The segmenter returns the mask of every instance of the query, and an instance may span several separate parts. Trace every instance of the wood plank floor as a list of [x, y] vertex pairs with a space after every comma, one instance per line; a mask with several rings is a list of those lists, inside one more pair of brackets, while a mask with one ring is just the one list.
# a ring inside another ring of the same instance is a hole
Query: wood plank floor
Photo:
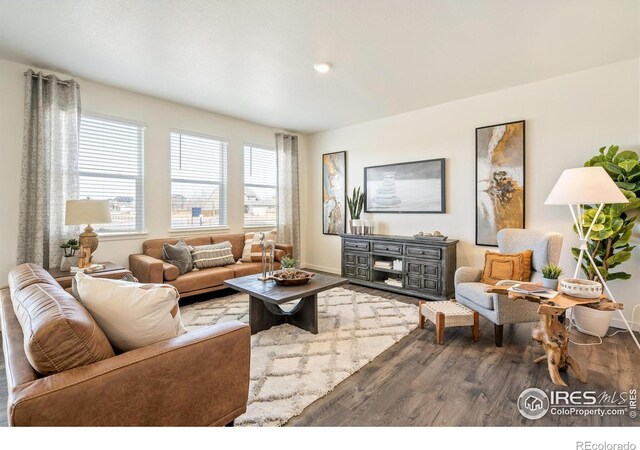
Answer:
[[[326, 396], [313, 403], [300, 415], [290, 420], [287, 426], [583, 426], [637, 426], [640, 422], [624, 416], [588, 417], [547, 415], [542, 420], [530, 421], [521, 417], [516, 408], [516, 399], [524, 388], [555, 389], [544, 364], [533, 365], [533, 359], [542, 354], [539, 345], [531, 340], [532, 323], [504, 327], [504, 347], [498, 349], [493, 342], [493, 324], [481, 318], [481, 339], [473, 344], [469, 327], [446, 329], [444, 346], [435, 345], [435, 328], [430, 322], [424, 330], [417, 329], [339, 385]], [[588, 384], [582, 385], [570, 374], [563, 374], [570, 390], [623, 391], [640, 387], [640, 355], [628, 333], [619, 333], [599, 346], [581, 347], [570, 344], [570, 351], [588, 376]], [[3, 355], [0, 353], [0, 426], [7, 425], [6, 408], [7, 394]], [[417, 299], [351, 285], [346, 288], [417, 304]], [[586, 341], [582, 335], [575, 335], [573, 340]]]

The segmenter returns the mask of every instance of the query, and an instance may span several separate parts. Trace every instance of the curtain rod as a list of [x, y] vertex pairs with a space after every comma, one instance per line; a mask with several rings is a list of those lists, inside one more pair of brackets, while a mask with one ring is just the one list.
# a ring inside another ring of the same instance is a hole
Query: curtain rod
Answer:
[[[62, 84], [68, 86], [70, 83], [67, 81], [61, 80], [57, 80], [56, 79], [57, 83]], [[42, 76], [43, 80], [47, 82], [51, 82], [51, 80], [50, 76]], [[32, 72], [31, 76], [33, 77], [31, 78], [39, 78], [38, 74]], [[28, 76], [29, 72], [24, 72], [23, 74], [24, 76]], [[79, 84], [76, 83], [76, 86], [79, 87]]]

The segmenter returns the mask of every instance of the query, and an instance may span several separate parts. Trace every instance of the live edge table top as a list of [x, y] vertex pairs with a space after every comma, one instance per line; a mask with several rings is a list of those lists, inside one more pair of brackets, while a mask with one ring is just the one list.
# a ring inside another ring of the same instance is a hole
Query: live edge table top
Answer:
[[261, 275], [251, 275], [227, 280], [223, 283], [229, 287], [248, 294], [253, 297], [261, 300], [275, 304], [281, 304], [293, 300], [311, 296], [326, 290], [349, 283], [347, 279], [335, 276], [331, 276], [320, 274], [315, 274], [308, 283], [298, 286], [278, 286], [274, 280], [262, 281], [258, 279]]

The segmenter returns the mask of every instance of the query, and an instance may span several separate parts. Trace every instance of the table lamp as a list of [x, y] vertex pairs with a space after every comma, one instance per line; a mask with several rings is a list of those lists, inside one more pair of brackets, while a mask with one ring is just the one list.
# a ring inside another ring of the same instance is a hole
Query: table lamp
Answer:
[[[587, 248], [587, 243], [593, 227], [605, 204], [628, 203], [628, 200], [612, 179], [601, 166], [565, 169], [546, 199], [545, 205], [568, 205], [580, 240], [580, 251], [574, 275], [577, 279], [585, 255], [587, 256], [607, 294], [612, 301], [617, 302]], [[585, 234], [581, 223], [584, 212], [583, 205], [595, 205], [599, 204], [597, 211], [586, 233]], [[640, 345], [622, 311], [617, 310], [639, 349]]]
[[111, 216], [109, 206], [109, 200], [101, 200], [84, 199], [80, 200], [66, 200], [65, 225], [87, 225], [84, 230], [79, 236], [79, 246], [91, 246], [91, 253], [94, 253], [98, 246], [99, 240], [98, 235], [94, 230], [91, 224], [111, 223]]

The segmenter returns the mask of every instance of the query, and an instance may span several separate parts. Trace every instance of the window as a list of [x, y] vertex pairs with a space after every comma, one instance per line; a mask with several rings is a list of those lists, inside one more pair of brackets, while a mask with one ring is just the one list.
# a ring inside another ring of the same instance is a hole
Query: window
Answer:
[[129, 232], [142, 232], [144, 227], [143, 196], [143, 165], [144, 143], [144, 127], [137, 124], [82, 114], [79, 133], [79, 186], [80, 198], [106, 199], [110, 201], [111, 218], [112, 222], [108, 224], [91, 224], [98, 233]]
[[244, 146], [244, 227], [275, 226], [277, 222], [277, 162], [275, 150], [268, 149], [251, 146]]
[[227, 143], [218, 139], [175, 132], [171, 132], [171, 225], [172, 229], [223, 226], [227, 224], [227, 191]]

